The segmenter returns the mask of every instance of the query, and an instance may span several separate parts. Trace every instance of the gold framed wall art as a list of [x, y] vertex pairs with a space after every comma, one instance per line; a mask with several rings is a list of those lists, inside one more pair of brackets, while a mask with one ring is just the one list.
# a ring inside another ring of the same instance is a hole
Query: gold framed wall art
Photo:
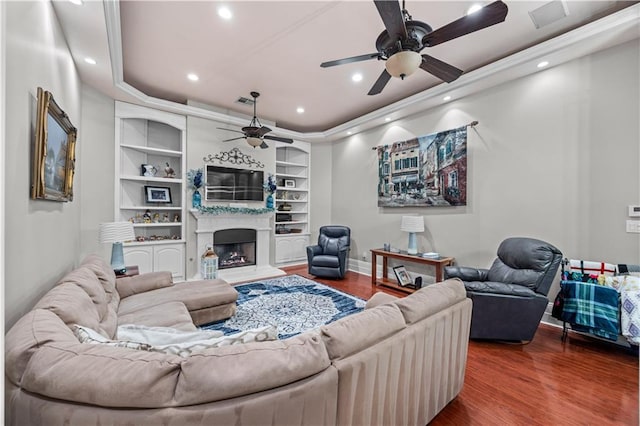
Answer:
[[66, 113], [58, 106], [50, 92], [37, 88], [37, 108], [35, 132], [32, 155], [32, 167], [31, 198], [55, 201], [68, 202], [73, 200], [73, 182], [75, 170], [75, 150], [77, 134], [77, 130], [72, 124]]

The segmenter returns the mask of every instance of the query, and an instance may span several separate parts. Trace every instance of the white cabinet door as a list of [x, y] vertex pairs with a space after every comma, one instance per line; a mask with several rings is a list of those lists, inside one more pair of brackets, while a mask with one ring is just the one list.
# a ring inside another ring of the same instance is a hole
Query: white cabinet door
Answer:
[[306, 247], [310, 244], [308, 243], [309, 239], [308, 236], [299, 236], [292, 238], [291, 244], [291, 260], [306, 260]]
[[286, 262], [291, 260], [292, 246], [291, 239], [284, 237], [280, 237], [276, 239], [276, 244], [275, 248], [276, 252], [275, 255], [275, 259], [276, 263], [281, 263]]
[[169, 244], [167, 245], [159, 245], [154, 247], [154, 266], [156, 271], [170, 271], [175, 282], [184, 280], [184, 244]]
[[153, 246], [134, 246], [132, 247], [126, 247], [123, 249], [126, 266], [138, 266], [140, 274], [152, 272], [154, 271]]

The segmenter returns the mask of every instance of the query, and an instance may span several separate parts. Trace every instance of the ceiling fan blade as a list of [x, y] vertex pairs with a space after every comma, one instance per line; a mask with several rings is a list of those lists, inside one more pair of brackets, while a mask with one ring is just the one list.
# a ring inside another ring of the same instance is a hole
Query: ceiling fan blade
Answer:
[[463, 71], [455, 67], [426, 54], [422, 54], [423, 59], [420, 66], [423, 70], [428, 72], [442, 80], [448, 83], [450, 83], [460, 77]]
[[257, 132], [258, 137], [261, 137], [268, 133], [272, 131], [271, 129], [265, 126], [262, 126]]
[[463, 17], [431, 32], [422, 38], [423, 47], [431, 47], [439, 44], [482, 29], [499, 23], [504, 21], [508, 12], [508, 8], [506, 4], [501, 1], [495, 1], [472, 14]]
[[239, 137], [235, 138], [224, 140], [221, 142], [227, 142], [241, 139], [245, 139], [245, 137]]
[[238, 130], [223, 128], [221, 128], [217, 127], [217, 129], [229, 131], [240, 133], [244, 133]]
[[269, 136], [264, 136], [264, 139], [277, 141], [285, 143], [293, 143], [293, 140], [289, 138], [286, 138], [268, 135]]
[[381, 93], [381, 92], [391, 78], [391, 75], [384, 69], [368, 93], [368, 95], [375, 95]]
[[269, 146], [263, 141], [261, 145], [260, 146], [261, 149], [267, 149]]
[[390, 44], [394, 43], [398, 40], [404, 40], [408, 38], [407, 32], [399, 2], [398, 1], [380, 0], [374, 0], [375, 4], [384, 24], [386, 30], [390, 38]]
[[374, 53], [357, 56], [336, 60], [321, 63], [321, 67], [325, 68], [350, 63], [368, 60], [373, 59], [380, 59], [380, 55], [377, 51], [376, 53]]

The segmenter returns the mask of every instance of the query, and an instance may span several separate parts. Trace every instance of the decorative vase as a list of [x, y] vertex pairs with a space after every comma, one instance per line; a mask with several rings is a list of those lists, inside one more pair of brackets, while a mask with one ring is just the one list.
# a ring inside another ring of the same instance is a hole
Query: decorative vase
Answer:
[[192, 197], [192, 206], [193, 208], [197, 208], [201, 206], [201, 195], [198, 189], [196, 189], [193, 194]]
[[274, 206], [274, 202], [273, 195], [271, 194], [269, 194], [266, 199], [266, 208], [273, 208]]

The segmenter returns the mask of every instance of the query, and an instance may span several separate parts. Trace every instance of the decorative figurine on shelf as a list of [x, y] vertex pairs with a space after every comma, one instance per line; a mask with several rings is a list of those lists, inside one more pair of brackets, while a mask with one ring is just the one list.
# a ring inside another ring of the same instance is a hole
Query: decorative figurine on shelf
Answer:
[[169, 215], [168, 213], [164, 213], [163, 215], [162, 222], [166, 223], [169, 222]]
[[175, 178], [176, 174], [173, 168], [171, 167], [170, 166], [168, 162], [166, 162], [166, 167], [164, 168], [165, 174], [165, 178]]
[[154, 213], [153, 216], [153, 223], [159, 223], [160, 221], [160, 214], [158, 213]]
[[277, 188], [275, 177], [269, 172], [267, 180], [263, 185], [264, 191], [268, 194], [266, 200], [266, 208], [274, 208], [274, 199], [273, 194], [276, 192]]
[[142, 223], [143, 219], [142, 221], [142, 215], [140, 213], [136, 213], [134, 221], [134, 223]]
[[192, 169], [187, 172], [187, 177], [188, 187], [194, 191], [192, 197], [192, 206], [194, 209], [201, 207], [201, 195], [199, 189], [203, 184], [202, 177], [203, 179], [203, 171], [200, 167], [200, 169]]
[[175, 214], [173, 220], [173, 222], [177, 222], [176, 223], [180, 222], [180, 216], [179, 214]]
[[143, 217], [143, 223], [151, 223], [151, 214], [150, 210], [147, 209], [144, 214]]

